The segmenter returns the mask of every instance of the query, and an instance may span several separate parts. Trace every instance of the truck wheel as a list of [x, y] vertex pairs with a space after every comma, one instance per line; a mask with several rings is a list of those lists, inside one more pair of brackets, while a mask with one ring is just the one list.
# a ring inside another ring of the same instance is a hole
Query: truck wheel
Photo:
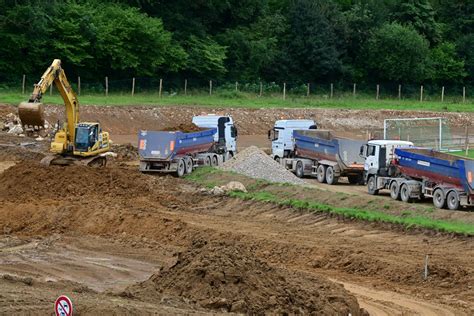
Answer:
[[433, 194], [433, 203], [435, 206], [436, 207], [441, 209], [445, 207], [446, 203], [445, 195], [442, 189], [436, 189]]
[[304, 172], [303, 163], [300, 161], [298, 161], [296, 167], [296, 176], [300, 178], [303, 178], [304, 176]]
[[378, 195], [379, 191], [380, 190], [376, 189], [376, 181], [375, 176], [372, 176], [368, 178], [367, 186], [368, 188], [368, 193], [371, 195]]
[[280, 164], [280, 157], [276, 156], [275, 155], [274, 159], [276, 162]]
[[211, 166], [218, 166], [218, 158], [215, 154], [213, 157], [212, 155]]
[[397, 181], [393, 181], [390, 186], [390, 194], [392, 199], [396, 200], [400, 200], [400, 189]]
[[458, 193], [455, 191], [450, 191], [447, 197], [447, 202], [446, 200], [447, 205], [450, 210], [458, 210], [460, 206], [460, 202]]
[[210, 166], [211, 164], [211, 156], [206, 156], [206, 158], [204, 160], [204, 165], [206, 166]]
[[409, 189], [407, 184], [402, 184], [400, 190], [400, 197], [403, 202], [409, 202], [410, 200], [410, 194]]
[[326, 180], [327, 184], [334, 185], [332, 184], [337, 184], [337, 181], [339, 181], [339, 177], [336, 177], [334, 174], [334, 168], [332, 167], [327, 167], [326, 172]]
[[192, 173], [193, 169], [193, 162], [191, 158], [187, 158], [186, 161], [185, 170], [186, 168], [186, 173], [188, 174]]
[[185, 161], [182, 159], [180, 159], [178, 163], [177, 170], [177, 176], [180, 177], [184, 176], [186, 169], [185, 165]]
[[318, 182], [323, 183], [326, 181], [326, 167], [323, 165], [319, 165], [317, 169], [317, 178]]

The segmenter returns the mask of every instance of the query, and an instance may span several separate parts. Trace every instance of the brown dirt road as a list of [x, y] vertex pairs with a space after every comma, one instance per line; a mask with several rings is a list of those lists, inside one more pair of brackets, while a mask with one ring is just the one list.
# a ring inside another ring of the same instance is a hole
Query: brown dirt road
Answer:
[[[344, 221], [322, 215], [305, 213], [264, 203], [246, 202], [224, 197], [215, 197], [200, 193], [194, 186], [176, 178], [140, 175], [136, 170], [122, 167], [109, 167], [98, 180], [99, 171], [86, 168], [70, 168], [39, 169], [25, 161], [0, 173], [0, 229], [5, 235], [0, 241], [0, 273], [8, 276], [1, 279], [0, 313], [8, 313], [18, 309], [47, 311], [54, 297], [63, 292], [72, 296], [82, 314], [91, 314], [96, 310], [112, 310], [116, 312], [210, 313], [228, 305], [222, 299], [205, 303], [185, 291], [177, 297], [175, 291], [143, 295], [129, 287], [146, 279], [162, 267], [173, 266], [177, 256], [198, 243], [223, 243], [243, 250], [241, 260], [252, 263], [251, 252], [260, 263], [294, 276], [301, 295], [312, 289], [307, 280], [328, 278], [342, 285], [356, 297], [361, 307], [375, 315], [469, 315], [474, 313], [474, 263], [474, 244], [471, 238], [411, 234], [357, 222]], [[331, 283], [326, 284], [337, 296], [326, 296], [329, 302], [349, 302], [350, 297]], [[424, 259], [429, 253], [429, 276], [425, 281], [422, 276]], [[275, 294], [275, 306], [282, 303], [282, 298]], [[21, 181], [11, 180], [14, 175], [21, 175]], [[201, 271], [186, 268], [178, 271]]]

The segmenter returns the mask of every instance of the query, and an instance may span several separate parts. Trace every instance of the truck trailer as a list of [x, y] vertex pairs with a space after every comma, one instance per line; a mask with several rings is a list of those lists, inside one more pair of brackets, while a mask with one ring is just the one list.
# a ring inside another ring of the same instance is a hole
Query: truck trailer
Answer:
[[368, 144], [367, 148], [362, 148], [367, 154], [365, 168], [368, 190], [369, 194], [378, 194], [379, 190], [388, 189], [392, 198], [406, 202], [416, 199], [431, 198], [435, 207], [456, 210], [463, 206], [474, 206], [474, 160], [423, 148], [407, 147], [406, 146], [394, 148], [394, 159], [388, 164], [380, 160], [386, 150], [378, 144]]
[[187, 133], [180, 131], [151, 131], [141, 130], [138, 134], [138, 146], [141, 172], [174, 172], [180, 177], [187, 173], [191, 173], [194, 168], [205, 165], [210, 166], [217, 166], [233, 156], [237, 151], [236, 147], [237, 131], [234, 125], [231, 117], [210, 115], [208, 116], [198, 116], [193, 118], [193, 123], [203, 129], [199, 131]]
[[332, 132], [325, 130], [310, 130], [293, 130], [294, 148], [294, 154], [289, 158], [282, 159], [281, 163], [288, 169], [294, 172], [298, 177], [315, 176], [320, 183], [337, 184], [340, 177], [347, 177], [350, 184], [363, 183], [364, 158], [359, 155], [359, 148], [368, 142], [364, 141], [354, 140], [335, 136]]

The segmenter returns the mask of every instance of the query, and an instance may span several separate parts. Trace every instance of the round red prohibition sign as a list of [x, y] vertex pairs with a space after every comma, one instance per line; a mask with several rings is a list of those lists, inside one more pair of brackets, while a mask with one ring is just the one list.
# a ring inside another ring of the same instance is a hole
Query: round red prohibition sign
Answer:
[[73, 314], [73, 307], [72, 302], [67, 296], [63, 295], [61, 295], [56, 299], [55, 304], [55, 310], [56, 316], [72, 316]]

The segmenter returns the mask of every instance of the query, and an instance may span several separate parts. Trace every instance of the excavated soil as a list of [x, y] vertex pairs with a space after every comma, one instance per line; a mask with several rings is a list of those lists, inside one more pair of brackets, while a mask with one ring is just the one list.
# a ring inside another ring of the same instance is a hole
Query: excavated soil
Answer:
[[135, 161], [139, 159], [138, 148], [131, 144], [132, 143], [128, 143], [126, 144], [112, 144], [111, 151], [117, 154], [116, 160], [121, 161]]
[[254, 257], [253, 252], [244, 246], [229, 242], [213, 242], [209, 244], [205, 241], [199, 240], [193, 243], [190, 249], [177, 255], [176, 263], [151, 276], [149, 280], [128, 288], [129, 293], [134, 296], [149, 296], [157, 293], [161, 296], [166, 295], [179, 296], [196, 303], [203, 307], [231, 312], [250, 314], [307, 314], [316, 315], [347, 314], [358, 315], [364, 312], [359, 310], [357, 301], [341, 287], [325, 279], [314, 277], [308, 279], [295, 277], [294, 273], [280, 269], [273, 268], [266, 263]]
[[[15, 154], [16, 150], [36, 151], [36, 147], [19, 145], [28, 138], [0, 138], [0, 143], [14, 144], [0, 148], [0, 293], [0, 314], [51, 314], [53, 301], [62, 293], [71, 297], [79, 315], [116, 314], [192, 314], [209, 315], [232, 310], [258, 314], [263, 310], [280, 311], [322, 314], [361, 313], [359, 306], [375, 315], [474, 315], [474, 244], [472, 238], [415, 232], [406, 232], [383, 225], [336, 218], [323, 214], [312, 214], [277, 205], [207, 195], [185, 180], [172, 177], [140, 174], [135, 167], [111, 165], [103, 170], [77, 166], [43, 168], [27, 153]], [[148, 107], [118, 108], [84, 106], [85, 119], [99, 115], [105, 130], [109, 125], [113, 132], [132, 133], [139, 127], [152, 129], [179, 124], [178, 120], [189, 121], [190, 114], [201, 114], [200, 109], [185, 108], [179, 117], [178, 108], [165, 109]], [[249, 117], [265, 112], [233, 110], [245, 126], [241, 131], [261, 133], [267, 126], [251, 127], [264, 119], [260, 118], [251, 121]], [[349, 186], [332, 186], [323, 194], [338, 194], [334, 190], [349, 190]], [[424, 279], [424, 264], [428, 255], [428, 276]], [[279, 110], [264, 120], [270, 120], [284, 112]], [[367, 194], [350, 190], [363, 200]], [[51, 112], [61, 107], [48, 107]]]
[[169, 126], [162, 129], [162, 131], [180, 131], [186, 133], [197, 132], [203, 130], [205, 130], [205, 128], [201, 128], [196, 125], [192, 123], [181, 123], [181, 124], [174, 126]]

